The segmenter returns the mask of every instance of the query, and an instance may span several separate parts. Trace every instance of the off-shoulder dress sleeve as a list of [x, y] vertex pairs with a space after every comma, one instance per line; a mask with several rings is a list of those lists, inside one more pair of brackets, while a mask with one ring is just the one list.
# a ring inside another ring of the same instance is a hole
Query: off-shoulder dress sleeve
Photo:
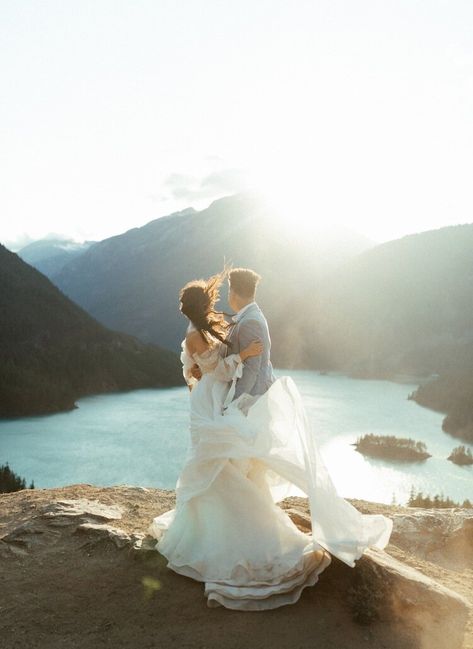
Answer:
[[243, 363], [239, 354], [238, 353], [234, 354], [231, 354], [224, 358], [219, 357], [217, 364], [214, 370], [216, 377], [217, 378], [222, 381], [230, 381], [235, 378], [235, 374], [243, 369], [242, 364]]
[[199, 381], [194, 377], [193, 377], [190, 371], [192, 367], [195, 363], [195, 360], [190, 355], [187, 350], [186, 344], [184, 339], [181, 344], [181, 350], [180, 358], [182, 365], [182, 369], [184, 378], [186, 382], [189, 386], [193, 387]]

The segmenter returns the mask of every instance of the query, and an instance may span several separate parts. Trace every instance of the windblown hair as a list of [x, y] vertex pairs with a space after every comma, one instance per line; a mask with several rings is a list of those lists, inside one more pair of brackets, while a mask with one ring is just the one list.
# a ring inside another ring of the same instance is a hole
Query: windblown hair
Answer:
[[237, 294], [243, 298], [249, 299], [255, 297], [256, 288], [261, 278], [259, 274], [252, 270], [247, 268], [235, 268], [228, 273], [229, 283], [232, 290]]
[[227, 330], [230, 325], [223, 317], [227, 314], [215, 310], [215, 305], [220, 298], [219, 289], [228, 273], [228, 269], [224, 268], [222, 272], [212, 276], [206, 280], [194, 280], [188, 283], [180, 290], [179, 297], [182, 304], [181, 311], [192, 323], [199, 332], [206, 343], [210, 344], [214, 338], [227, 345], [231, 345], [226, 338]]

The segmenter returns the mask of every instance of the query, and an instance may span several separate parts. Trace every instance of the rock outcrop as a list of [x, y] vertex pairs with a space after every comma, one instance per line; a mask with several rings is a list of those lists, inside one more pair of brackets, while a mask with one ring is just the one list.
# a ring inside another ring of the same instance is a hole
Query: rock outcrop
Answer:
[[391, 542], [400, 548], [407, 551], [416, 556], [449, 569], [458, 570], [467, 569], [473, 567], [473, 509], [454, 508], [450, 509], [425, 509], [409, 508], [408, 513], [400, 513], [395, 515]]
[[[202, 584], [167, 570], [165, 558], [154, 549], [155, 540], [145, 533], [151, 518], [175, 505], [174, 491], [124, 485], [113, 487], [74, 485], [62, 488], [26, 490], [0, 495], [0, 635], [3, 647], [93, 647], [108, 643], [130, 648], [139, 646], [192, 647], [288, 646], [301, 647], [332, 647], [369, 648], [471, 649], [473, 645], [473, 614], [468, 595], [473, 584], [472, 556], [473, 510], [419, 510], [359, 501], [350, 501], [365, 513], [383, 513], [395, 519], [391, 542], [385, 551], [369, 548], [353, 569], [335, 558], [316, 586], [306, 589], [295, 605], [256, 614], [206, 607]], [[309, 504], [305, 498], [289, 498], [279, 504], [303, 532], [310, 532]]]

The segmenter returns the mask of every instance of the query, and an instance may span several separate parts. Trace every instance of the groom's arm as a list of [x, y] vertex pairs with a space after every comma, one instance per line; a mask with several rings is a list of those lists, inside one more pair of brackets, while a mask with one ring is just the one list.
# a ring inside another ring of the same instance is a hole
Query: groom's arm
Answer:
[[[250, 393], [255, 384], [261, 367], [262, 359], [262, 354], [260, 355], [247, 358], [244, 362], [242, 377], [237, 380], [235, 387], [235, 391], [234, 400], [244, 393]], [[239, 347], [240, 351], [244, 349], [254, 340], [264, 341], [264, 334], [262, 326], [259, 321], [249, 319], [241, 322], [238, 331]]]

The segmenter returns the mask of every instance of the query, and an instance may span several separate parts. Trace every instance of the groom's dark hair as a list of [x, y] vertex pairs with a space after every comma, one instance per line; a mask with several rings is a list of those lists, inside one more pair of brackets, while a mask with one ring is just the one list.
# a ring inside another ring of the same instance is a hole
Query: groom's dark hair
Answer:
[[243, 298], [248, 299], [255, 296], [256, 288], [261, 278], [259, 274], [252, 270], [247, 268], [235, 268], [229, 272], [228, 277], [230, 288], [237, 294]]

